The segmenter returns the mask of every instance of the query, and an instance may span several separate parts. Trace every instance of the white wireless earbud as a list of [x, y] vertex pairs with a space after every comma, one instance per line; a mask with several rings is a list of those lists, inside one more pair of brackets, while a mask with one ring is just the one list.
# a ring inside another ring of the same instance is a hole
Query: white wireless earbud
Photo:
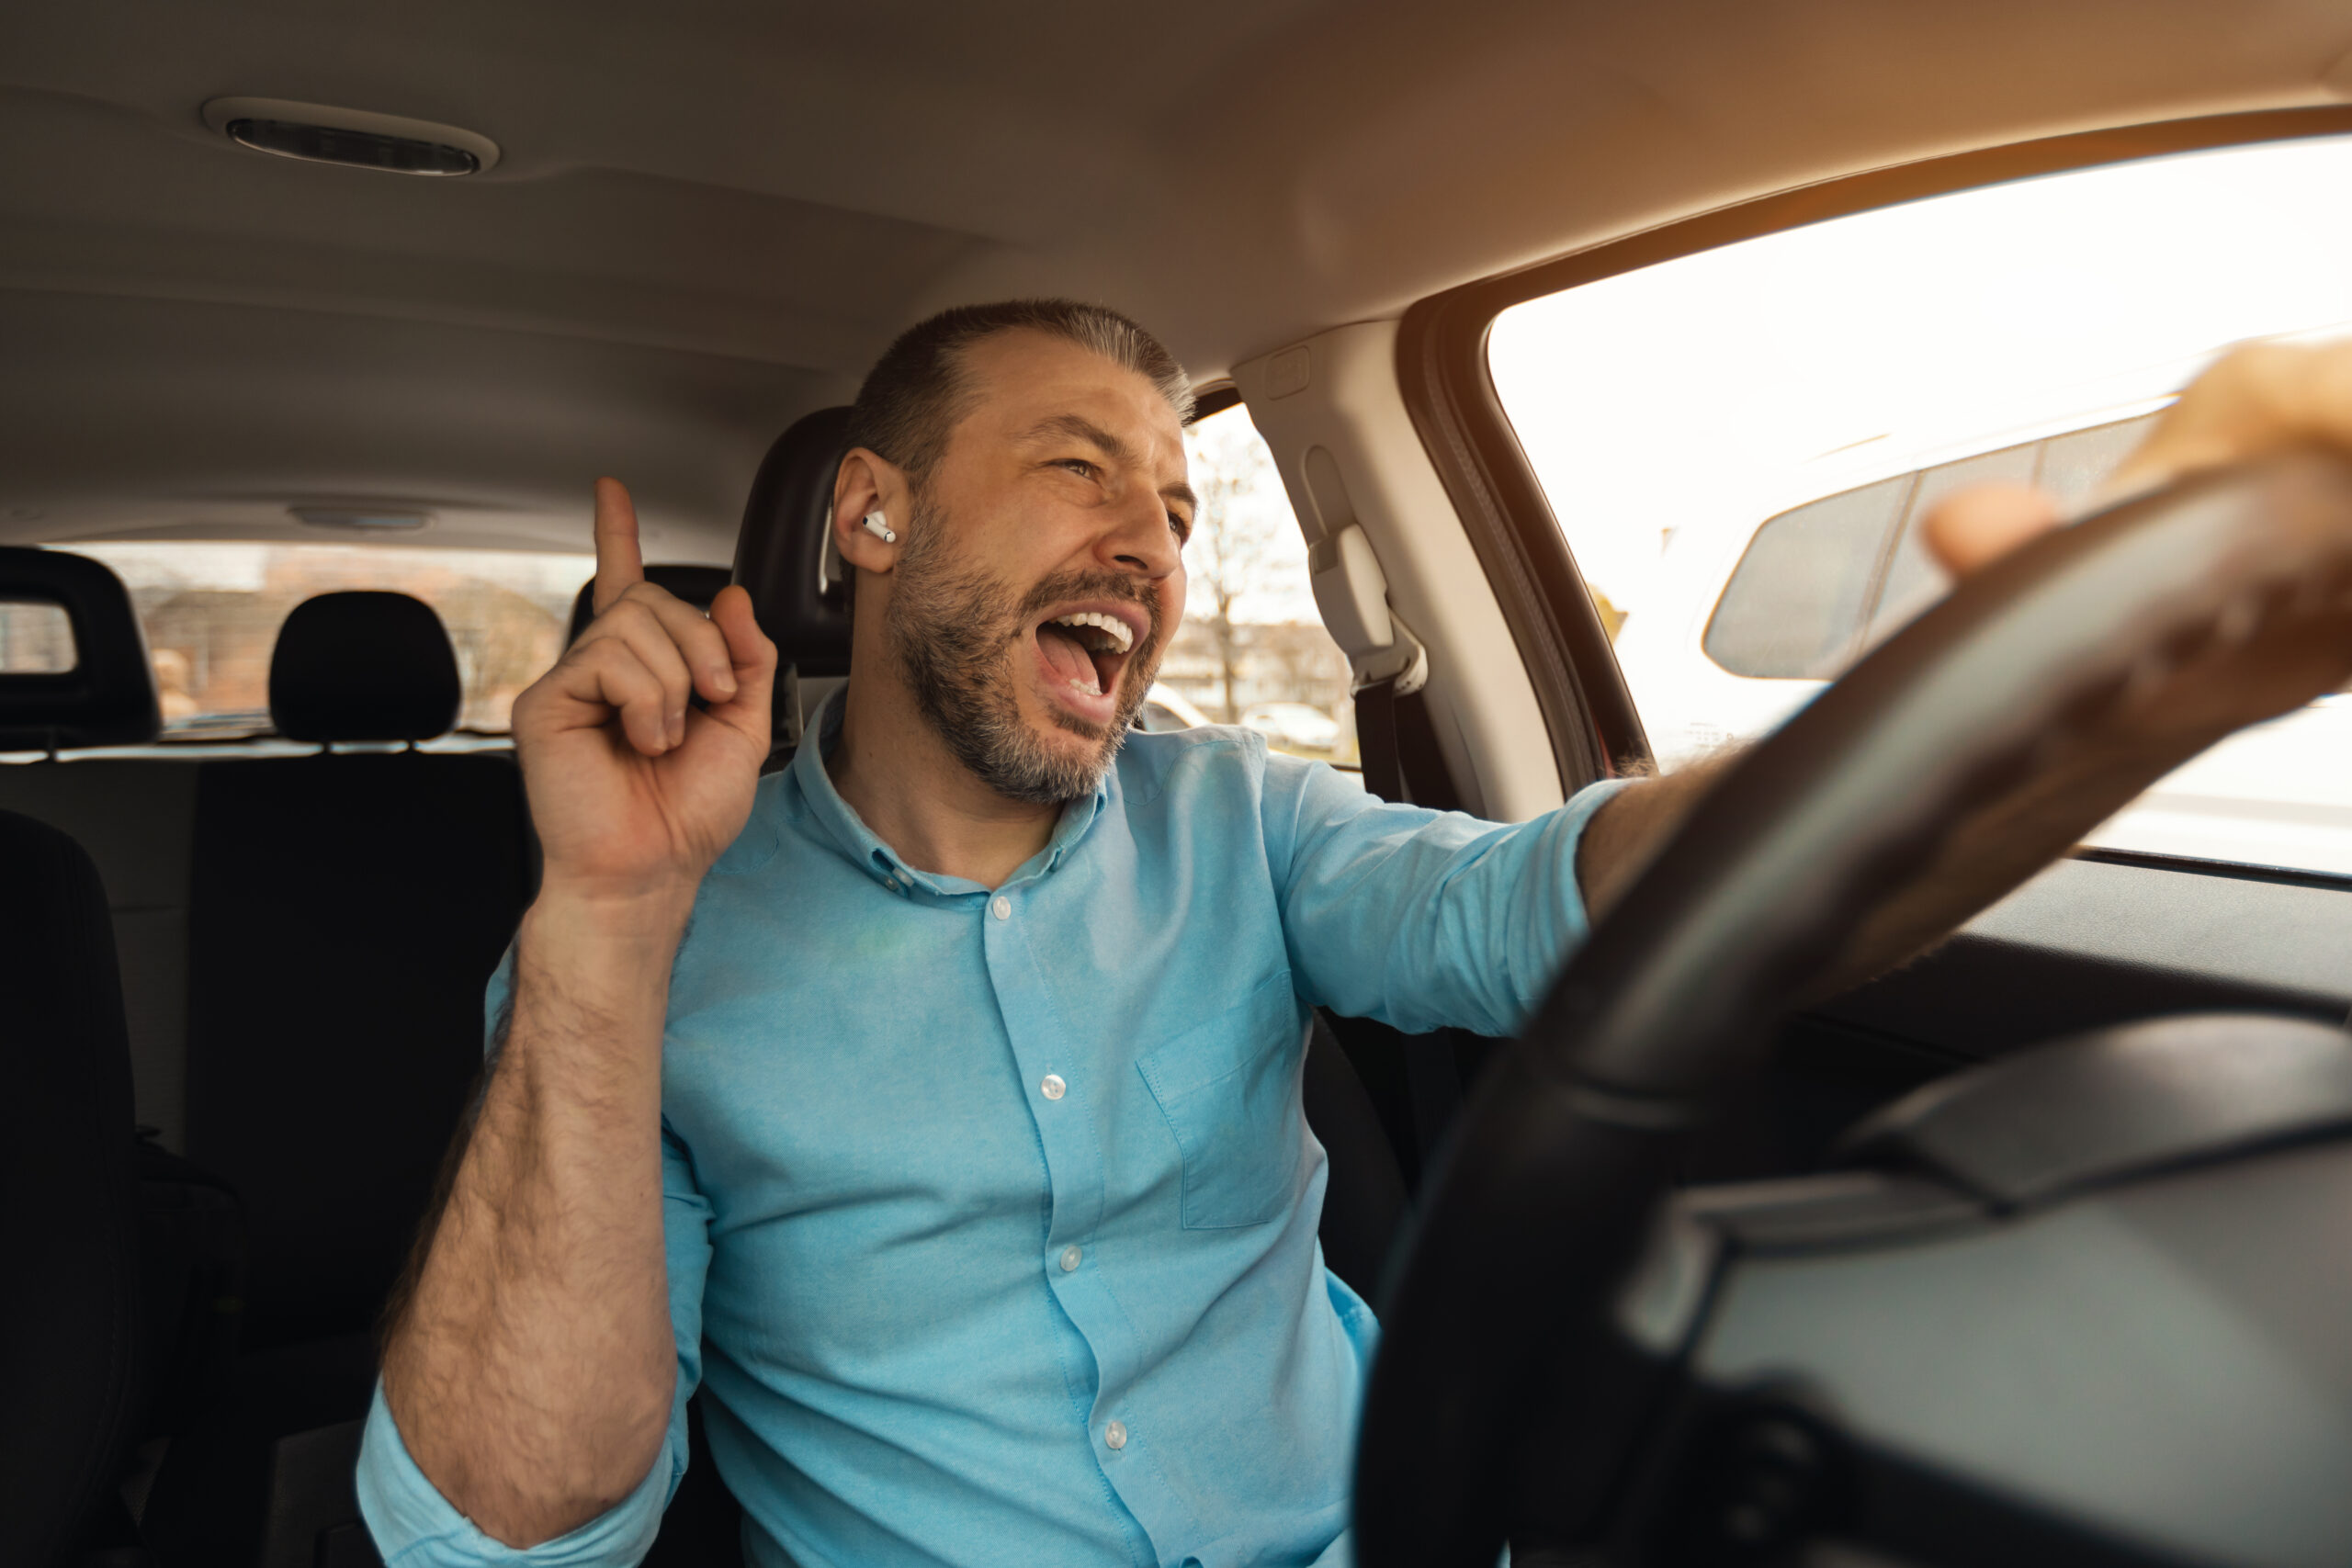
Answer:
[[888, 525], [884, 514], [879, 509], [867, 513], [863, 520], [863, 527], [886, 544], [895, 543], [899, 536]]

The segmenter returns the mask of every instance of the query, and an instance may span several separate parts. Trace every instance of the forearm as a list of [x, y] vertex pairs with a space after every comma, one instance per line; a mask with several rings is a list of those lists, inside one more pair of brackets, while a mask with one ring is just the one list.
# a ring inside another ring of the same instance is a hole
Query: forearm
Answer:
[[[2074, 847], [2082, 836], [2194, 752], [2226, 733], [2218, 727], [2210, 734], [2160, 743], [2114, 739], [2085, 749], [2070, 766], [2049, 773], [2029, 792], [2004, 795], [1995, 806], [1956, 824], [1935, 860], [1863, 919], [1842, 953], [1800, 1000], [1824, 1000], [1918, 956]], [[1591, 917], [1597, 923], [1739, 756], [1732, 751], [1674, 773], [1644, 780], [1612, 796], [1588, 826], [1578, 852], [1577, 877]]]
[[659, 1061], [669, 972], [684, 911], [678, 904], [601, 906], [545, 895], [526, 917], [517, 942], [511, 1026], [413, 1290], [386, 1342], [385, 1394], [413, 1459], [442, 1495], [489, 1534], [515, 1546], [552, 1538], [603, 1512], [638, 1485], [662, 1450], [676, 1376], [663, 1250]]
[[1591, 819], [1578, 842], [1576, 874], [1589, 919], [1597, 925], [1739, 753], [1724, 752], [1668, 774], [1652, 774], [1617, 791]]

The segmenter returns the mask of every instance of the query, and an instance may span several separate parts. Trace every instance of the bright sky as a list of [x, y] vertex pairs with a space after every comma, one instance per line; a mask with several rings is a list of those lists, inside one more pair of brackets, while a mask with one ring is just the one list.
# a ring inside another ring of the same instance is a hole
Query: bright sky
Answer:
[[2048, 422], [2098, 423], [2083, 416], [2175, 390], [2219, 347], [2247, 337], [2352, 328], [2352, 137], [2332, 138], [2182, 155], [2024, 181], [1891, 208], [1765, 237], [1582, 287], [1508, 310], [1495, 326], [1490, 349], [1494, 379], [1588, 578], [1621, 607], [1637, 614], [1661, 550], [1661, 530], [1692, 525], [1746, 525], [1793, 503], [1917, 465], [1907, 457]]

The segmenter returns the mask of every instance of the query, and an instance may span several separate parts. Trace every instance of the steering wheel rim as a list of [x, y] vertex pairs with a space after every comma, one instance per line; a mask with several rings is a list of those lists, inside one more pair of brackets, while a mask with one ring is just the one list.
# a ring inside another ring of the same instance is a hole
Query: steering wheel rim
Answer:
[[1822, 984], [1875, 919], [1884, 924], [1956, 845], [2018, 823], [2041, 849], [2003, 868], [1987, 903], [2220, 733], [2152, 746], [2106, 765], [2098, 791], [2053, 792], [2147, 681], [2221, 646], [2269, 637], [2352, 641], [2352, 463], [2321, 452], [2299, 452], [2196, 477], [2060, 529], [1973, 575], [1726, 770], [1566, 965], [1529, 1029], [1490, 1068], [1456, 1124], [1382, 1305], [1383, 1337], [1366, 1395], [1354, 1494], [1356, 1552], [1364, 1568], [1491, 1568], [1514, 1508], [1513, 1459], [1546, 1390], [1598, 1362], [1607, 1312], [1670, 1177], [1680, 1135], [1757, 1067], [1777, 1025]]

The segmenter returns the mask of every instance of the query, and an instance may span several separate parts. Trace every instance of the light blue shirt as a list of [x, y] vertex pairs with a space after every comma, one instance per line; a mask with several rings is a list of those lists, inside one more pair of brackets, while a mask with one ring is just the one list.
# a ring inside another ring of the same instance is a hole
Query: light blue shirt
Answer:
[[1066, 808], [1047, 847], [996, 890], [904, 865], [835, 793], [815, 745], [762, 784], [747, 827], [706, 879], [675, 964], [662, 1066], [666, 1253], [680, 1377], [666, 1454], [628, 1499], [570, 1534], [524, 1552], [492, 1541], [446, 1502], [411, 1461], [379, 1392], [357, 1474], [362, 1509], [388, 1565], [633, 1564], [649, 1548], [687, 1460], [685, 1400], [707, 1386], [709, 1456], [746, 1510], [746, 1554], [761, 1566], [1340, 1563], [1355, 1426], [1376, 1326], [1365, 1303], [1325, 1269], [1317, 1239], [1326, 1159], [1301, 1114], [1303, 1027], [1310, 1005], [1420, 1032], [1446, 1025], [1509, 1036], [1526, 1020], [1586, 921], [1574, 874], [1576, 842], [1606, 784], [1530, 823], [1508, 826], [1378, 802], [1331, 768], [1272, 754], [1251, 731], [1206, 728], [1133, 736], [1099, 790]]

